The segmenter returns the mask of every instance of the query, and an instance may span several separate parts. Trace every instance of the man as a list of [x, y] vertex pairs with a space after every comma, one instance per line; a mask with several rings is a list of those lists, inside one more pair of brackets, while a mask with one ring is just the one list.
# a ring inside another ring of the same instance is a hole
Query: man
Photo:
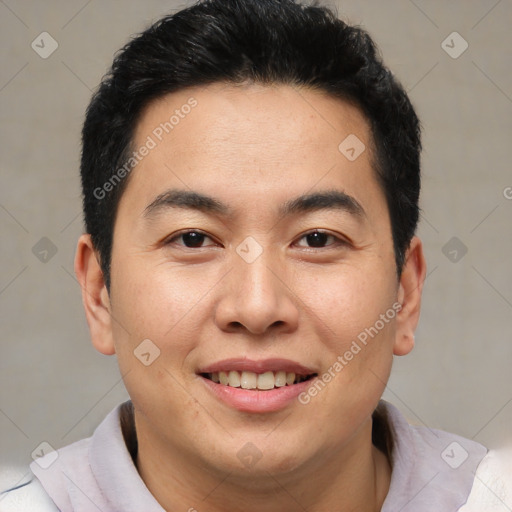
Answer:
[[415, 235], [420, 184], [420, 132], [418, 119], [402, 87], [381, 62], [368, 34], [339, 20], [326, 8], [302, 6], [290, 0], [214, 0], [202, 2], [161, 20], [124, 47], [89, 105], [83, 130], [82, 177], [86, 231], [78, 243], [75, 265], [94, 347], [104, 354], [116, 354], [131, 401], [114, 410], [90, 438], [61, 449], [53, 464], [32, 463], [35, 478], [21, 490], [42, 509], [69, 511], [272, 511], [456, 511], [466, 504], [488, 450], [473, 441], [439, 431], [410, 426], [395, 408], [380, 400], [391, 370], [393, 355], [405, 355], [413, 348], [426, 267], [420, 240]]

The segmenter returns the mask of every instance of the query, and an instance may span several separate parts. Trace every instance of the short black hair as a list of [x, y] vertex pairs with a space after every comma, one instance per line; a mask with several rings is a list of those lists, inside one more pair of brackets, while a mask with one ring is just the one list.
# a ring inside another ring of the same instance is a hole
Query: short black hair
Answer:
[[418, 118], [404, 89], [383, 63], [375, 45], [368, 33], [339, 19], [335, 12], [319, 4], [305, 5], [293, 0], [204, 0], [159, 20], [124, 46], [118, 53], [88, 107], [82, 133], [81, 175], [86, 229], [99, 256], [107, 289], [110, 285], [111, 254], [117, 206], [128, 180], [126, 163], [129, 159], [136, 126], [143, 110], [151, 101], [164, 95], [190, 87], [222, 82], [236, 84], [247, 82], [311, 87], [354, 104], [361, 110], [370, 125], [373, 139], [374, 170], [385, 195], [390, 216], [397, 272], [400, 277], [406, 253], [417, 226], [419, 211], [421, 132]]

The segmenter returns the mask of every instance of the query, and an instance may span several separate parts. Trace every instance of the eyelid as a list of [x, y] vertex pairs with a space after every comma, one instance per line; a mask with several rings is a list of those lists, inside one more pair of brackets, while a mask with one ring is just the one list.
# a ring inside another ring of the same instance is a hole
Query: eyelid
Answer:
[[[349, 245], [350, 241], [344, 237], [343, 237], [328, 230], [318, 228], [314, 228], [300, 235], [296, 240], [301, 240], [307, 236], [314, 233], [322, 233], [333, 238], [334, 242], [324, 247], [309, 247], [299, 246], [303, 249], [310, 251], [315, 251], [322, 250], [337, 246]], [[177, 244], [177, 245], [186, 249], [192, 249], [197, 250], [205, 247], [209, 247], [219, 243], [214, 240], [214, 238], [204, 231], [200, 229], [188, 228], [174, 233], [163, 240], [162, 245], [169, 245], [173, 243], [183, 235], [190, 233], [199, 233], [215, 243], [206, 246], [196, 247], [188, 247], [183, 244]]]
[[[162, 241], [162, 245], [169, 245], [176, 242], [174, 241], [179, 238], [183, 235], [190, 233], [197, 233], [203, 235], [208, 238], [213, 242], [217, 244], [213, 237], [208, 234], [200, 229], [188, 228], [174, 233], [166, 238]], [[177, 244], [177, 245], [186, 249], [200, 249], [204, 247], [196, 247], [198, 248], [188, 247], [183, 244]], [[212, 245], [214, 244], [206, 246], [207, 247], [214, 246]]]
[[319, 228], [315, 228], [300, 235], [296, 240], [300, 240], [309, 235], [315, 233], [321, 233], [334, 238], [335, 242], [324, 247], [308, 247], [300, 246], [301, 248], [309, 251], [313, 251], [324, 250], [332, 247], [339, 246], [349, 245], [350, 241], [345, 237], [327, 230]]

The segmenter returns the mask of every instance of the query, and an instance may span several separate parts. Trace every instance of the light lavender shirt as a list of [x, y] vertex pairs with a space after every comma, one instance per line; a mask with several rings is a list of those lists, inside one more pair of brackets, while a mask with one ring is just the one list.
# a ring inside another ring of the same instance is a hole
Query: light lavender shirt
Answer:
[[[381, 512], [454, 512], [464, 505], [471, 491], [477, 467], [486, 454], [486, 448], [475, 442], [449, 433], [424, 427], [410, 426], [397, 408], [382, 400], [376, 412], [386, 426], [385, 436], [388, 440], [392, 470], [390, 489]], [[58, 458], [46, 468], [47, 457], [55, 457], [55, 453], [47, 455], [31, 464], [31, 469], [53, 501], [62, 512], [165, 512], [149, 491], [139, 475], [124, 441], [119, 420], [120, 405], [105, 418], [91, 438], [85, 439], [58, 450]]]

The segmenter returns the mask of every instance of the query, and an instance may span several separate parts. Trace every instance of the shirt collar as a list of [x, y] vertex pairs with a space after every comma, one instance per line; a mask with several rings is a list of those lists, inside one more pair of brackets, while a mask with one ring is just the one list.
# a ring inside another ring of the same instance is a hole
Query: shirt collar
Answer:
[[454, 434], [422, 426], [411, 426], [395, 406], [381, 400], [374, 414], [379, 420], [378, 424], [387, 431], [380, 435], [387, 439], [390, 450], [390, 462], [392, 469], [390, 487], [381, 512], [430, 512], [434, 510], [445, 510], [456, 511], [466, 502], [472, 488], [477, 467], [486, 454], [487, 449], [478, 443]]

